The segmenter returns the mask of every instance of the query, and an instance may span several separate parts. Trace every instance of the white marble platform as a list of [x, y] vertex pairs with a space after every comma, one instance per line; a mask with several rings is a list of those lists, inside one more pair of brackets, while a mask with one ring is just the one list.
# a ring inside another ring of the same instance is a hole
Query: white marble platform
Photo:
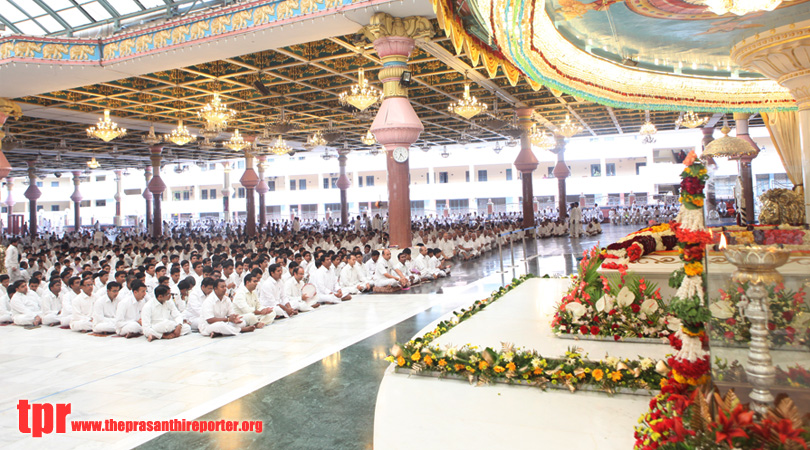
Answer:
[[67, 419], [104, 419], [135, 420], [192, 419], [209, 412], [439, 303], [468, 304], [476, 298], [475, 294], [439, 295], [376, 295], [355, 296], [355, 300], [338, 305], [326, 306], [294, 318], [276, 321], [270, 327], [240, 336], [213, 339], [194, 334], [173, 340], [148, 343], [144, 338], [131, 339], [89, 336], [62, 329], [45, 327], [29, 330], [14, 326], [0, 327], [0, 448], [11, 449], [130, 448], [158, 436], [158, 433], [71, 432], [34, 439], [19, 432], [16, 406], [19, 399], [44, 403], [72, 403], [72, 413]]
[[[472, 387], [467, 382], [393, 373], [392, 365], [386, 373], [379, 390], [375, 414], [374, 448], [378, 450], [411, 449], [414, 443], [405, 427], [412, 423], [430, 424], [430, 428], [439, 432], [430, 433], [431, 439], [419, 439], [419, 449], [457, 448], [461, 445], [466, 449], [512, 448], [517, 449], [548, 448], [626, 450], [632, 448], [634, 427], [641, 414], [648, 409], [649, 398], [645, 396], [621, 395], [610, 397], [603, 393], [569, 392], [499, 384]], [[534, 279], [527, 282], [437, 339], [436, 343], [460, 345], [469, 344], [499, 348], [501, 342], [511, 342], [518, 346], [536, 349], [548, 357], [560, 356], [570, 346], [580, 347], [594, 359], [603, 358], [607, 352], [613, 356], [636, 358], [640, 355], [657, 359], [664, 358], [671, 350], [670, 346], [640, 343], [562, 340], [555, 337], [549, 326], [555, 306], [571, 281], [555, 279]], [[433, 323], [423, 329], [420, 334], [435, 328]]]

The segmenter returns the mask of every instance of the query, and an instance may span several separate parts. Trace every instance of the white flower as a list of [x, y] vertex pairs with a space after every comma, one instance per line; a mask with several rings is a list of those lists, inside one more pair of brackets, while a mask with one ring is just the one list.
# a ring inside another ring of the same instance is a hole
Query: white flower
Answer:
[[507, 362], [511, 362], [513, 359], [514, 353], [512, 352], [508, 352], [503, 355], [503, 360]]
[[720, 300], [712, 303], [709, 307], [713, 317], [720, 319], [727, 319], [733, 317], [735, 312], [733, 307], [731, 303], [725, 300]]
[[531, 360], [531, 367], [533, 368], [537, 368], [540, 366], [541, 360], [538, 358], [536, 357]]
[[676, 317], [672, 316], [668, 316], [667, 320], [668, 322], [667, 328], [671, 331], [676, 332], [680, 330], [681, 328], [681, 320]]
[[615, 368], [620, 361], [620, 359], [616, 357], [612, 356], [606, 358], [605, 362], [608, 366], [613, 367]]
[[648, 358], [644, 358], [644, 359], [640, 361], [640, 367], [642, 370], [646, 370], [654, 366], [654, 362], [652, 359]]
[[613, 303], [614, 301], [613, 297], [608, 294], [604, 294], [596, 303], [595, 306], [598, 312], [610, 311], [613, 307]]
[[635, 298], [632, 292], [628, 288], [626, 285], [620, 291], [617, 297], [617, 302], [620, 306], [624, 307], [629, 306], [634, 302]]
[[580, 303], [572, 302], [565, 305], [565, 310], [572, 314], [573, 321], [576, 321], [586, 313], [586, 307]]
[[645, 313], [646, 314], [651, 314], [655, 313], [658, 309], [658, 304], [656, 300], [652, 299], [648, 299], [641, 304], [641, 312]]
[[663, 360], [659, 360], [657, 363], [655, 368], [656, 372], [663, 376], [666, 376], [669, 370], [668, 366], [667, 365]]

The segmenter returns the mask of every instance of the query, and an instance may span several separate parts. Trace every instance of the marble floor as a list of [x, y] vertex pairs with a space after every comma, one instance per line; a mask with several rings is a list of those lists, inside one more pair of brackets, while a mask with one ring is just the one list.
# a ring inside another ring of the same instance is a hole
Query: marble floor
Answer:
[[[504, 281], [527, 270], [536, 273], [570, 273], [575, 269], [577, 256], [597, 243], [615, 241], [638, 227], [607, 227], [603, 236], [573, 240], [562, 238], [526, 242], [526, 255], [539, 257], [523, 263], [523, 245], [515, 245], [516, 266], [500, 273], [497, 251], [472, 262], [459, 263], [449, 278], [393, 295], [368, 295], [340, 305], [325, 307], [290, 321], [278, 321], [267, 329], [234, 338], [207, 339], [195, 334], [172, 341], [148, 343], [142, 339], [85, 336], [65, 330], [49, 328], [30, 330], [12, 326], [0, 327], [0, 432], [0, 447], [7, 448], [227, 448], [262, 447], [291, 449], [326, 448], [371, 448], [376, 393], [388, 364], [383, 359], [393, 343], [409, 339], [425, 326], [453, 310], [487, 295]], [[34, 440], [18, 432], [16, 403], [21, 398], [31, 402], [72, 403], [71, 420], [96, 419], [237, 418], [265, 421], [263, 434], [235, 433], [136, 433], [70, 432]], [[511, 265], [509, 248], [504, 248], [504, 265]]]
[[[409, 422], [427, 423], [442, 432], [429, 433], [429, 438], [419, 440], [419, 449], [460, 448], [459, 438], [472, 429], [485, 427], [490, 431], [476, 434], [474, 439], [464, 439], [463, 447], [470, 449], [504, 448], [525, 449], [548, 448], [625, 450], [633, 447], [633, 430], [641, 414], [648, 409], [649, 395], [618, 395], [611, 397], [601, 393], [559, 391], [499, 384], [472, 387], [467, 382], [393, 373], [393, 367], [388, 367], [379, 389], [374, 422], [374, 449], [413, 449], [412, 439], [403, 439]], [[672, 351], [670, 345], [566, 340], [555, 337], [549, 327], [554, 304], [562, 296], [570, 281], [566, 279], [534, 279], [526, 282], [470, 319], [460, 324], [436, 340], [437, 344], [462, 346], [466, 344], [497, 348], [505, 341], [521, 347], [536, 349], [543, 355], [553, 357], [561, 355], [570, 347], [578, 347], [595, 359], [603, 358], [607, 355], [630, 358], [642, 356], [660, 359]], [[435, 326], [435, 322], [425, 327], [421, 332], [431, 331]], [[582, 419], [585, 410], [588, 416], [587, 420]]]

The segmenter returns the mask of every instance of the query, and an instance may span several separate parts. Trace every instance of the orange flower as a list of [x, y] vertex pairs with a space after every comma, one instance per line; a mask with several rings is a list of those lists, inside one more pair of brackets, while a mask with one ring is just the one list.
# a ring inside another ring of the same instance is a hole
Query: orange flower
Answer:
[[600, 369], [596, 369], [592, 372], [592, 376], [596, 381], [600, 381], [602, 380], [604, 376], [604, 372]]
[[419, 351], [415, 352], [417, 353], [412, 354], [411, 359], [414, 361], [418, 361], [421, 359], [421, 355]]
[[456, 371], [460, 371], [464, 369], [466, 367], [462, 364], [455, 364], [454, 367]]
[[397, 363], [399, 367], [404, 366], [406, 361], [405, 360], [402, 356], [399, 356], [397, 359]]
[[441, 359], [438, 361], [438, 365], [441, 367], [443, 367], [447, 365], [447, 363], [445, 359]]
[[613, 381], [616, 382], [620, 381], [622, 379], [622, 375], [620, 371], [616, 371], [612, 373], [611, 372], [610, 376]]
[[543, 369], [539, 367], [537, 368], [535, 368], [532, 373], [535, 375], [542, 375], [543, 371]]
[[433, 360], [430, 355], [426, 355], [424, 359], [425, 364], [429, 366], [432, 365], [433, 361]]
[[697, 158], [695, 151], [691, 151], [684, 160], [683, 163], [686, 166], [690, 166], [694, 163]]
[[503, 367], [499, 365], [497, 365], [494, 367], [494, 371], [497, 373], [501, 373], [507, 370]]
[[485, 370], [489, 367], [488, 363], [484, 361], [480, 361], [478, 364], [479, 371], [480, 370]]
[[512, 362], [510, 362], [506, 365], [506, 369], [510, 370], [511, 371], [515, 371], [516, 369], [516, 365]]

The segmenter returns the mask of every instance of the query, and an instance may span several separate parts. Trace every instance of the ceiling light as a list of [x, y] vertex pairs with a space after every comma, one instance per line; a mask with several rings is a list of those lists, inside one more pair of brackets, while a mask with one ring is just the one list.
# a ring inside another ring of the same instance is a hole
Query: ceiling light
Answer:
[[376, 138], [369, 129], [366, 134], [365, 136], [361, 137], [361, 142], [366, 145], [371, 146], [377, 144], [377, 142]]
[[477, 115], [486, 111], [488, 106], [483, 102], [479, 102], [476, 97], [470, 94], [470, 81], [465, 79], [463, 98], [455, 103], [451, 103], [448, 107], [449, 112], [454, 113], [468, 120]]
[[278, 135], [277, 139], [273, 146], [269, 150], [271, 154], [278, 155], [282, 155], [292, 153], [293, 149], [284, 141], [281, 135]]
[[572, 122], [569, 114], [566, 114], [566, 118], [564, 123], [559, 126], [558, 134], [559, 134], [567, 138], [570, 138], [581, 132], [582, 132], [583, 128], [580, 124]]
[[179, 120], [177, 128], [173, 129], [171, 133], [167, 135], [164, 135], [164, 140], [171, 142], [179, 146], [185, 145], [195, 140], [195, 136], [191, 135], [187, 128], [183, 125], [183, 121]]
[[450, 155], [449, 150], [448, 152], [447, 146], [444, 146], [441, 155], [442, 158], [448, 158]]
[[212, 100], [201, 109], [197, 111], [198, 117], [206, 121], [206, 128], [214, 130], [222, 130], [227, 128], [228, 121], [234, 118], [237, 114], [235, 110], [228, 108], [226, 104], [222, 103], [218, 93], [214, 93]]
[[142, 142], [150, 146], [156, 145], [161, 142], [161, 138], [155, 134], [155, 130], [153, 125], [150, 125], [149, 133], [142, 137]]
[[340, 103], [345, 104], [349, 104], [362, 111], [373, 105], [382, 98], [382, 94], [376, 89], [370, 86], [364, 75], [364, 69], [360, 68], [358, 72], [358, 80], [357, 84], [351, 86], [349, 91], [342, 92], [339, 96]]
[[734, 14], [738, 16], [742, 16], [752, 12], [761, 11], [771, 11], [781, 4], [782, 0], [703, 0], [703, 2], [710, 11], [720, 16], [730, 13]]
[[544, 130], [538, 130], [536, 124], [531, 127], [532, 128], [530, 132], [530, 140], [533, 145], [538, 148], [542, 150], [550, 150], [556, 146], [556, 140], [553, 134]]
[[305, 148], [310, 149], [327, 145], [327, 141], [324, 138], [320, 130], [316, 130], [310, 137], [308, 137], [306, 142], [304, 145]]
[[86, 162], [88, 168], [91, 169], [97, 169], [100, 167], [100, 163], [97, 161], [95, 157], [91, 157], [93, 158], [91, 160]]
[[229, 141], [225, 142], [225, 146], [230, 149], [238, 152], [246, 149], [250, 147], [250, 143], [244, 140], [240, 134], [238, 129], [236, 129], [233, 134]]
[[117, 124], [110, 119], [110, 111], [105, 108], [103, 118], [99, 118], [97, 125], [86, 130], [89, 137], [99, 139], [108, 142], [119, 137], [125, 136], [127, 132], [125, 128], [119, 128]]
[[688, 128], [694, 128], [701, 127], [708, 122], [709, 118], [708, 116], [704, 117], [700, 117], [692, 111], [688, 111], [685, 115], [676, 120], [675, 124], [679, 126], [684, 126]]

